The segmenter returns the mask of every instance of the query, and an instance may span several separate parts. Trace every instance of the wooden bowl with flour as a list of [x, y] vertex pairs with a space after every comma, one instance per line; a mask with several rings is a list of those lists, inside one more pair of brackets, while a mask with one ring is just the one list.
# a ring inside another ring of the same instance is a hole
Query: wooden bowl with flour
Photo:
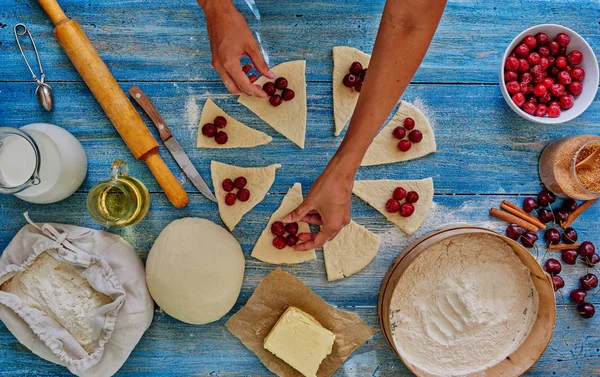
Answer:
[[420, 377], [460, 376], [471, 377], [509, 377], [522, 375], [540, 358], [552, 338], [556, 316], [556, 301], [551, 279], [528, 250], [513, 240], [488, 229], [474, 226], [462, 226], [441, 229], [416, 240], [405, 249], [394, 262], [383, 280], [378, 305], [380, 324], [384, 336], [396, 354], [414, 374]]

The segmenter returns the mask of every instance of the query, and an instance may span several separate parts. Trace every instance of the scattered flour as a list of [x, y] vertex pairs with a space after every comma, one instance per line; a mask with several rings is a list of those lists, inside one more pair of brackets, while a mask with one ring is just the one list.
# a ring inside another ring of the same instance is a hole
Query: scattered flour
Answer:
[[429, 121], [432, 128], [435, 129], [437, 124], [436, 123], [434, 115], [435, 115], [434, 111], [431, 110], [429, 106], [425, 104], [425, 103], [421, 98], [417, 97], [412, 101], [412, 104], [420, 110], [425, 116]]
[[17, 274], [0, 287], [3, 291], [17, 295], [28, 305], [45, 313], [67, 330], [89, 354], [94, 352], [94, 326], [93, 319], [97, 309], [113, 301], [110, 298], [96, 291], [92, 287], [71, 265], [56, 260], [47, 253], [41, 253], [26, 271]]
[[460, 376], [481, 371], [500, 362], [518, 348], [529, 333], [537, 316], [538, 306], [538, 295], [533, 285], [529, 272], [509, 245], [494, 235], [481, 234], [477, 235], [458, 235], [435, 244], [414, 260], [401, 277], [392, 298], [391, 313], [392, 333], [399, 352], [408, 362], [435, 376]]
[[187, 127], [190, 135], [195, 135], [198, 131], [199, 122], [200, 116], [200, 109], [197, 102], [197, 97], [194, 95], [190, 95], [186, 98], [185, 105], [185, 115], [187, 122]]

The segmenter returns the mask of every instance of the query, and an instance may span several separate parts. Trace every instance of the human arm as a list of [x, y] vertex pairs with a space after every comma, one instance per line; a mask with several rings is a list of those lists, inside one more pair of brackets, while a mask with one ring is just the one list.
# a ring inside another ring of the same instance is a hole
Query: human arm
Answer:
[[198, 3], [205, 13], [208, 33], [212, 55], [212, 64], [230, 93], [239, 95], [243, 94], [263, 97], [267, 97], [266, 93], [259, 87], [251, 83], [249, 79], [242, 69], [240, 61], [243, 55], [249, 56], [257, 70], [263, 75], [270, 78], [275, 78], [264, 60], [257, 42], [253, 36], [242, 14], [236, 9], [231, 0], [198, 0]]
[[445, 7], [446, 0], [387, 0], [368, 70], [362, 90], [345, 137], [337, 151], [321, 175], [315, 182], [303, 203], [285, 218], [285, 222], [305, 221], [311, 224], [322, 225], [321, 232], [300, 234], [299, 238], [303, 242], [296, 245], [296, 250], [305, 250], [322, 247], [326, 242], [334, 238], [344, 226], [350, 222], [350, 202], [355, 175], [369, 146], [412, 79], [427, 51]]

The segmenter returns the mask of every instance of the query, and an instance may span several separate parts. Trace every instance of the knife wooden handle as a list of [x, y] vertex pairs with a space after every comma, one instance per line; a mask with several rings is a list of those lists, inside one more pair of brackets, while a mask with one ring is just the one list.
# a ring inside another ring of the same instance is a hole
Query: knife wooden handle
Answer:
[[139, 105], [147, 114], [154, 124], [158, 130], [161, 138], [163, 142], [166, 141], [172, 137], [172, 133], [166, 124], [164, 120], [154, 105], [144, 92], [137, 86], [132, 86], [128, 91], [130, 95]]

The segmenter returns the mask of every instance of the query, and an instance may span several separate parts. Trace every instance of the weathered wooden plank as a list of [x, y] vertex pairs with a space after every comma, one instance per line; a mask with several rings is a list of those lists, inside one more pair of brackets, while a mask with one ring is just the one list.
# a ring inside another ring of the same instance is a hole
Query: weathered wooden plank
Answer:
[[[353, 218], [383, 237], [382, 247], [376, 259], [363, 272], [339, 282], [326, 282], [321, 252], [317, 260], [296, 266], [284, 266], [285, 270], [299, 277], [312, 289], [330, 303], [357, 313], [372, 326], [379, 330], [376, 307], [378, 291], [382, 278], [399, 251], [415, 238], [442, 226], [460, 223], [478, 224], [501, 231], [506, 224], [490, 220], [486, 213], [489, 207], [498, 205], [502, 198], [497, 196], [459, 196], [442, 195], [435, 198], [436, 205], [428, 220], [414, 237], [406, 237], [374, 210], [358, 199], [353, 199]], [[123, 369], [121, 375], [184, 376], [252, 376], [269, 374], [255, 357], [223, 327], [226, 318], [216, 323], [204, 326], [194, 326], [183, 324], [158, 311], [154, 323]], [[553, 341], [543, 357], [527, 376], [547, 376], [549, 369], [558, 376], [591, 376], [597, 373], [600, 342], [600, 338], [590, 333], [598, 326], [599, 316], [589, 320], [580, 319], [570, 304], [565, 312], [559, 298], [557, 324]], [[220, 222], [215, 207], [196, 194], [192, 195], [189, 208], [181, 211], [173, 210], [161, 194], [152, 194], [153, 202], [149, 216], [135, 227], [115, 230], [134, 246], [141, 258], [145, 258], [158, 232], [172, 220], [186, 216], [197, 216]], [[0, 206], [0, 219], [14, 219], [5, 223], [0, 232], [0, 247], [4, 248], [12, 237], [24, 222], [19, 220], [22, 212], [27, 210], [35, 221], [57, 221], [98, 228], [83, 210], [72, 210], [84, 204], [84, 194], [78, 193], [61, 203], [45, 206], [28, 205], [15, 199], [4, 198]], [[269, 216], [281, 200], [281, 194], [272, 194], [248, 214], [233, 233], [240, 242], [247, 257], [246, 274], [241, 294], [233, 311], [238, 310], [247, 300], [260, 280], [275, 268], [249, 257], [253, 245]], [[405, 367], [393, 356], [380, 332], [344, 364], [336, 376], [410, 376]], [[17, 376], [23, 374], [41, 376], [68, 375], [60, 369], [30, 354], [0, 325], [0, 349], [0, 368], [3, 376]], [[582, 238], [598, 241], [597, 230], [600, 223], [600, 207], [595, 206], [575, 224]], [[576, 286], [578, 277], [587, 270], [582, 266], [565, 266], [566, 292]], [[591, 301], [598, 304], [599, 300], [596, 295]], [[509, 197], [516, 203], [521, 197]]]
[[[362, 168], [357, 176], [362, 179], [434, 177], [437, 193], [467, 194], [532, 193], [538, 191], [537, 168], [539, 153], [549, 141], [568, 135], [588, 133], [598, 134], [600, 102], [595, 101], [581, 117], [564, 125], [541, 125], [523, 120], [508, 108], [497, 86], [447, 85], [411, 85], [404, 98], [408, 101], [425, 106], [435, 129], [438, 146], [438, 153], [415, 161], [397, 164]], [[140, 83], [140, 87], [149, 95], [202, 175], [210, 181], [209, 161], [213, 159], [229, 163], [250, 166], [262, 166], [272, 163], [283, 163], [283, 168], [279, 170], [274, 192], [285, 192], [296, 180], [308, 187], [320, 173], [342, 140], [333, 136], [331, 89], [328, 83], [310, 83], [308, 87], [308, 127], [306, 149], [301, 150], [273, 130], [224, 91], [219, 83]], [[33, 122], [46, 121], [62, 126], [81, 140], [89, 159], [89, 174], [81, 190], [87, 191], [96, 183], [107, 178], [110, 164], [114, 158], [122, 158], [131, 163], [131, 174], [143, 180], [153, 192], [161, 190], [144, 164], [133, 161], [133, 157], [85, 86], [80, 83], [55, 83], [56, 109], [49, 114], [38, 106], [34, 95], [35, 85], [26, 83], [5, 83], [0, 85], [0, 125], [18, 127]], [[196, 149], [198, 119], [205, 100], [210, 95], [225, 111], [241, 121], [273, 136], [275, 140], [270, 144], [253, 149], [226, 150]], [[171, 168], [181, 179], [188, 191], [195, 191], [164, 147], [161, 153]], [[125, 90], [135, 83], [124, 83]], [[155, 135], [155, 128], [147, 121]]]
[[[210, 65], [210, 52], [203, 14], [194, 1], [182, 0], [170, 0], [167, 8], [163, 2], [154, 1], [86, 0], [71, 0], [62, 4], [67, 14], [80, 23], [118, 80], [135, 81], [190, 81], [219, 80]], [[592, 0], [582, 1], [530, 1], [525, 4], [519, 1], [463, 0], [450, 2], [429, 52], [414, 81], [421, 82], [479, 82], [496, 83], [499, 60], [510, 40], [526, 27], [546, 22], [562, 24], [572, 28], [584, 36], [597, 51], [600, 46], [600, 34], [597, 24], [597, 2]], [[295, 0], [291, 1], [259, 0], [257, 4], [262, 20], [257, 21], [242, 0], [237, 0], [236, 4], [244, 13], [253, 29], [259, 33], [272, 63], [295, 59], [308, 59], [307, 71], [309, 80], [331, 80], [331, 46], [348, 45], [370, 52], [375, 38], [384, 1], [337, 0], [328, 2]], [[81, 80], [53, 37], [51, 24], [35, 1], [18, 1], [2, 0], [0, 8], [0, 22], [9, 26], [0, 30], [2, 61], [0, 68], [0, 80], [27, 81], [30, 77], [17, 50], [12, 33], [12, 25], [22, 21], [32, 28], [50, 80]]]

